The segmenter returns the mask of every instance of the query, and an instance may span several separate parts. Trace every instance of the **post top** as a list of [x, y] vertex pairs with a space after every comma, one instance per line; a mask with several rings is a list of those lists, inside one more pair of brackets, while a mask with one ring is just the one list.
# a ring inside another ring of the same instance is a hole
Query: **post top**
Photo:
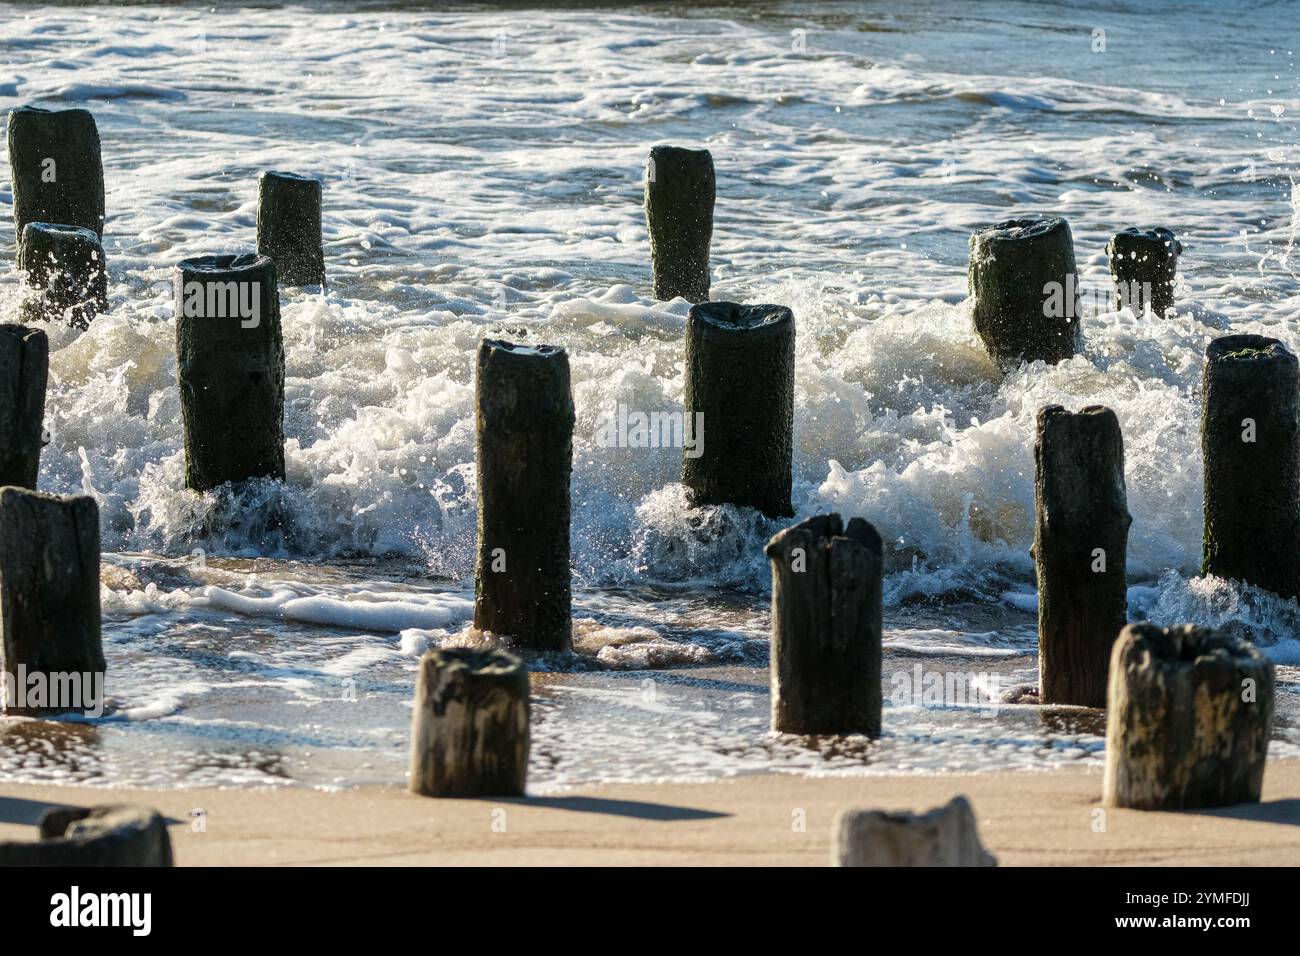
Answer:
[[978, 239], [983, 242], [1028, 240], [1042, 237], [1063, 229], [1068, 235], [1069, 231], [1068, 221], [1058, 216], [1029, 216], [1005, 220], [977, 231], [971, 241]]
[[747, 305], [721, 301], [710, 301], [693, 305], [688, 314], [688, 322], [700, 322], [712, 327], [728, 331], [746, 331], [764, 327], [793, 324], [794, 317], [791, 309], [782, 305], [767, 304]]
[[1217, 363], [1229, 362], [1233, 363], [1282, 361], [1288, 364], [1296, 364], [1296, 358], [1280, 340], [1265, 336], [1247, 333], [1242, 333], [1218, 337], [1212, 340], [1206, 348], [1206, 358], [1208, 362]]
[[1189, 624], [1165, 627], [1144, 622], [1126, 625], [1117, 640], [1115, 654], [1124, 654], [1129, 657], [1146, 656], [1163, 666], [1178, 668], [1224, 664], [1236, 665], [1247, 664], [1271, 665], [1267, 658], [1250, 642], [1224, 630]]
[[712, 158], [711, 151], [706, 148], [694, 148], [663, 144], [652, 146], [650, 150], [650, 155], [653, 160], [663, 157], [669, 157], [674, 159], [691, 160], [699, 162], [707, 159], [711, 166]]
[[810, 536], [814, 539], [813, 543], [829, 546], [833, 539], [842, 539], [864, 547], [879, 558], [883, 553], [883, 542], [875, 527], [861, 517], [852, 517], [846, 528], [839, 513], [815, 515], [778, 532], [765, 547], [765, 553], [769, 558], [776, 559], [784, 555], [787, 543], [791, 538], [800, 539]]
[[1167, 249], [1174, 256], [1182, 255], [1183, 247], [1172, 231], [1164, 227], [1154, 226], [1145, 227], [1129, 227], [1115, 234], [1106, 247], [1107, 254], [1113, 256], [1118, 252], [1138, 250], [1145, 246], [1157, 245]]
[[313, 184], [318, 187], [322, 184], [318, 178], [286, 171], [274, 170], [263, 171], [261, 176], [261, 180], [265, 180], [269, 179], [287, 181], [295, 183]]
[[29, 234], [39, 233], [62, 238], [76, 238], [100, 245], [100, 236], [92, 229], [67, 224], [38, 221], [31, 221], [24, 225], [22, 233], [22, 244], [26, 245], [30, 240]]
[[240, 253], [238, 254], [209, 254], [185, 259], [178, 263], [175, 269], [177, 273], [190, 273], [202, 277], [208, 275], [215, 277], [227, 276], [233, 273], [241, 273], [259, 271], [269, 266], [273, 266], [272, 260], [267, 256], [255, 253]]
[[529, 345], [514, 343], [506, 340], [485, 338], [480, 343], [480, 352], [498, 352], [520, 357], [535, 357], [546, 358], [567, 357], [567, 352], [563, 347], [548, 345]]
[[24, 105], [12, 109], [9, 114], [9, 122], [13, 122], [15, 118], [21, 114], [68, 117], [78, 115], [93, 116], [87, 109], [79, 107], [64, 109], [51, 109], [30, 105]]
[[435, 648], [426, 652], [423, 658], [440, 670], [449, 668], [459, 670], [464, 670], [475, 676], [500, 676], [513, 674], [525, 669], [522, 659], [506, 651], [469, 648]]

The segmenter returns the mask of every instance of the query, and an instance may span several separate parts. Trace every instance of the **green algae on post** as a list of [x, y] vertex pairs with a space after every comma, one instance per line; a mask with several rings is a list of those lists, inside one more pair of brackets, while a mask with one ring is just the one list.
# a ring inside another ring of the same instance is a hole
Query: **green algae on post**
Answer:
[[1288, 598], [1300, 596], [1300, 367], [1295, 356], [1279, 340], [1257, 335], [1243, 334], [1217, 338], [1208, 345], [1202, 379], [1203, 405], [1201, 432], [1204, 466], [1202, 573], [1252, 584]]
[[520, 345], [484, 338], [477, 353], [476, 402], [478, 522], [474, 626], [512, 639], [519, 646], [542, 651], [568, 651], [571, 645], [570, 482], [575, 416], [567, 351], [557, 347]]
[[175, 268], [173, 278], [176, 315], [177, 383], [180, 392], [186, 466], [186, 487], [203, 493], [227, 482], [237, 483], [256, 477], [285, 478], [283, 418], [285, 365], [275, 264], [265, 255], [208, 255], [181, 261]]
[[708, 302], [691, 307], [686, 325], [684, 404], [687, 422], [703, 422], [703, 436], [695, 436], [698, 446], [684, 454], [682, 478], [695, 505], [732, 503], [756, 508], [769, 518], [793, 516], [791, 501], [793, 438], [795, 324], [791, 309], [777, 305], [742, 305], [725, 302]]

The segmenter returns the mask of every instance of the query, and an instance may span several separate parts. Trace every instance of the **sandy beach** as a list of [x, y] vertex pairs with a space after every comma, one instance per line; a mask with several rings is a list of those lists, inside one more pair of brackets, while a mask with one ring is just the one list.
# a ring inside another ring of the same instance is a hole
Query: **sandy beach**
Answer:
[[[168, 816], [178, 866], [274, 865], [824, 865], [828, 862], [832, 822], [841, 808], [924, 809], [964, 793], [973, 803], [983, 841], [1003, 865], [1148, 865], [1152, 866], [1293, 865], [1300, 863], [1300, 760], [1269, 762], [1261, 804], [1201, 812], [1161, 813], [1098, 809], [1102, 774], [1093, 770], [825, 778], [769, 774], [711, 783], [603, 785], [521, 800], [435, 800], [415, 796], [398, 787], [367, 787], [334, 792], [295, 788], [275, 790], [118, 790], [18, 785], [0, 786], [0, 839], [35, 839], [35, 820], [46, 806], [127, 802], [154, 807]], [[195, 831], [192, 812], [204, 810], [202, 833]]]

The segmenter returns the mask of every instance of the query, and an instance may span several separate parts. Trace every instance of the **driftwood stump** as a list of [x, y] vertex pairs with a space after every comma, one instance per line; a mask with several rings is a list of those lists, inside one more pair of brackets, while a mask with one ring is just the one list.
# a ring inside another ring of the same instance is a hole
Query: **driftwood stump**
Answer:
[[795, 514], [791, 504], [794, 388], [795, 326], [792, 310], [778, 305], [742, 305], [725, 302], [709, 302], [693, 306], [687, 316], [684, 399], [686, 423], [702, 421], [703, 429], [695, 436], [698, 446], [684, 454], [682, 479], [696, 505], [731, 503], [756, 508], [768, 517], [787, 517]]
[[40, 293], [22, 303], [23, 322], [46, 321], [65, 321], [74, 327], [86, 329], [93, 318], [108, 309], [105, 257], [99, 237], [90, 229], [31, 221], [23, 229], [18, 258], [18, 268], [26, 273], [28, 285]]
[[777, 533], [764, 549], [772, 565], [772, 623], [771, 640], [772, 730], [803, 735], [861, 734], [874, 737], [881, 732], [882, 690], [882, 542], [876, 530], [863, 519], [854, 517], [845, 529], [838, 513], [814, 517]]
[[31, 222], [42, 222], [89, 229], [102, 238], [105, 212], [105, 196], [99, 137], [93, 116], [85, 109], [53, 111], [27, 106], [12, 110], [8, 120], [8, 148], [11, 165], [15, 232], [21, 248], [25, 226]]
[[511, 796], [524, 795], [529, 749], [529, 677], [521, 660], [511, 654], [460, 649], [429, 650], [420, 661], [412, 720], [410, 772], [410, 788], [413, 793], [439, 797]]
[[0, 485], [32, 489], [36, 488], [43, 437], [44, 408], [48, 375], [48, 338], [42, 330], [7, 324], [0, 326], [0, 391]]
[[284, 384], [284, 355], [275, 265], [266, 255], [208, 255], [182, 261], [174, 272], [178, 386], [180, 391], [186, 461], [186, 487], [203, 492], [227, 482], [239, 482], [262, 476], [283, 480], [285, 474], [283, 424]]
[[993, 867], [997, 860], [986, 851], [980, 841], [973, 811], [965, 797], [957, 796], [946, 805], [923, 814], [891, 813], [873, 810], [846, 810], [839, 815], [834, 826], [832, 865], [844, 867]]
[[92, 808], [52, 808], [45, 811], [39, 821], [40, 842], [0, 842], [0, 866], [77, 867], [169, 867], [173, 865], [173, 855], [165, 820], [155, 811], [127, 805], [106, 805]]
[[325, 279], [321, 234], [322, 183], [318, 180], [285, 172], [270, 171], [263, 174], [260, 180], [257, 222], [257, 251], [275, 261], [279, 283], [286, 286], [324, 285]]
[[1300, 595], [1300, 368], [1295, 357], [1279, 340], [1244, 334], [1217, 338], [1207, 346], [1202, 386], [1203, 395], [1202, 442], [1204, 465], [1204, 527], [1202, 573], [1253, 584], [1290, 599]]
[[[104, 701], [93, 699], [102, 688], [105, 662], [102, 650], [99, 582], [100, 540], [97, 504], [89, 497], [62, 498], [12, 487], [0, 488], [0, 646], [8, 685], [17, 690], [14, 700], [6, 696], [4, 713], [32, 715], [76, 710], [97, 711]], [[32, 675], [42, 675], [40, 685], [31, 684]]]
[[571, 394], [568, 355], [563, 349], [547, 346], [529, 347], [496, 340], [483, 340], [477, 354], [477, 447], [478, 541], [474, 625], [480, 629], [511, 637], [520, 646], [543, 651], [568, 651], [571, 642], [570, 525], [570, 481], [575, 413]]
[[651, 149], [647, 173], [644, 204], [651, 247], [654, 298], [664, 301], [680, 296], [693, 303], [708, 301], [710, 286], [709, 258], [716, 187], [712, 157], [708, 149], [691, 149], [669, 146], [656, 146]]
[[1163, 628], [1148, 624], [1126, 626], [1115, 646], [1111, 662], [1103, 791], [1105, 805], [1147, 810], [1193, 809], [1259, 802], [1274, 708], [1274, 665], [1247, 641], [1209, 629], [1191, 626]]
[[1111, 273], [1116, 289], [1116, 309], [1129, 308], [1139, 318], [1148, 306], [1156, 316], [1163, 316], [1172, 310], [1178, 259], [1182, 252], [1182, 246], [1172, 231], [1162, 227], [1128, 228], [1115, 235], [1107, 245]]
[[1090, 405], [1076, 415], [1055, 404], [1039, 410], [1035, 448], [1036, 480], [1036, 527], [1034, 548], [1039, 604], [1040, 702], [1104, 707], [1111, 647], [1127, 620], [1126, 549], [1131, 518], [1127, 510], [1123, 442], [1119, 422], [1111, 409]]
[[1079, 311], [1077, 299], [1077, 274], [1072, 237], [1068, 223], [1062, 218], [1028, 218], [1003, 221], [974, 234], [970, 240], [968, 279], [975, 329], [990, 356], [1005, 370], [1037, 360], [1053, 365], [1075, 355], [1079, 333]]

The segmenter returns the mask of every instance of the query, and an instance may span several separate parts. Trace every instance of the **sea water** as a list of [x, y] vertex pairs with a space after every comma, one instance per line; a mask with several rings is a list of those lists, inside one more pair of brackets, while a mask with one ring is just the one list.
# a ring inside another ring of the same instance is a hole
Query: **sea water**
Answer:
[[[996, 702], [1037, 681], [1032, 542], [1034, 413], [1045, 403], [1110, 405], [1125, 431], [1131, 617], [1229, 626], [1250, 637], [1280, 666], [1274, 753], [1300, 754], [1300, 607], [1255, 590], [1197, 576], [1201, 532], [1200, 375], [1204, 345], [1225, 331], [1266, 333], [1300, 349], [1296, 170], [1300, 29], [1284, 4], [1164, 0], [1084, 6], [1050, 3], [838, 3], [503, 10], [363, 3], [216, 11], [198, 6], [5, 6], [0, 15], [0, 107], [90, 108], [103, 138], [111, 309], [84, 332], [52, 327], [42, 490], [92, 495], [100, 505], [109, 712], [95, 720], [0, 720], [0, 768], [7, 779], [145, 785], [403, 782], [416, 659], [427, 647], [471, 642], [474, 485], [473, 353], [483, 335], [569, 349], [576, 409], [573, 484], [574, 655], [534, 659], [532, 785], [540, 789], [593, 780], [700, 779], [751, 772], [866, 773], [1098, 764], [1105, 728], [1097, 713]], [[712, 297], [789, 305], [798, 320], [793, 501], [800, 518], [829, 510], [869, 518], [887, 541], [884, 738], [802, 740], [768, 735], [766, 539], [783, 524], [734, 507], [690, 509], [679, 479], [683, 449], [605, 441], [611, 413], [682, 414], [684, 301], [653, 301], [641, 200], [647, 151], [656, 142], [709, 147], [718, 170]], [[286, 482], [200, 496], [184, 491], [171, 269], [183, 257], [253, 248], [258, 174], [274, 168], [322, 179], [328, 290], [284, 290]], [[1035, 211], [1069, 218], [1082, 277], [1084, 351], [1072, 361], [1000, 374], [976, 340], [964, 299], [968, 234], [984, 224]], [[1162, 319], [1113, 310], [1104, 245], [1116, 230], [1149, 223], [1174, 228], [1183, 244], [1176, 313]], [[15, 321], [23, 287], [12, 265], [12, 218], [0, 209], [0, 321]], [[898, 692], [932, 672], [971, 690], [958, 701]]]

